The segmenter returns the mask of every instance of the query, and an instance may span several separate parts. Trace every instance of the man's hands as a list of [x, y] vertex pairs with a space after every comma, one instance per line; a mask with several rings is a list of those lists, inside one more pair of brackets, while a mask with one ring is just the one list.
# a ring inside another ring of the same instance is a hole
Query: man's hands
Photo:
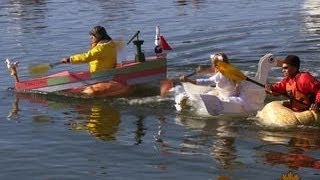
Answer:
[[272, 91], [272, 87], [271, 89], [272, 85], [273, 84], [265, 84], [265, 91], [268, 93], [272, 94], [273, 92]]
[[59, 62], [66, 64], [66, 63], [70, 63], [70, 58], [64, 58]]
[[318, 103], [315, 103], [311, 104], [311, 105], [309, 109], [315, 111], [316, 112], [320, 112], [319, 107], [320, 109], [320, 104]]

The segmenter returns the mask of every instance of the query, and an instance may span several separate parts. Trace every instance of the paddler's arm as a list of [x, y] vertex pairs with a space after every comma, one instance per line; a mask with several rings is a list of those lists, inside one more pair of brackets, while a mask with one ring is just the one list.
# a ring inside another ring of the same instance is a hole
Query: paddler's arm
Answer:
[[60, 62], [65, 64], [68, 63], [72, 63], [76, 64], [81, 63], [86, 63], [91, 61], [95, 58], [96, 54], [96, 52], [92, 51], [92, 49], [87, 52], [85, 53], [76, 54], [66, 58], [63, 58]]
[[197, 84], [196, 80], [190, 79], [186, 76], [184, 75], [180, 77], [180, 81], [183, 82], [189, 82], [193, 84]]
[[281, 80], [283, 81], [273, 84], [266, 84], [265, 87], [265, 91], [269, 94], [276, 96], [280, 95], [281, 94], [286, 94], [286, 79]]
[[98, 46], [97, 46], [93, 48], [92, 49], [85, 53], [76, 54], [71, 56], [70, 57], [70, 62], [73, 64], [85, 63], [89, 63], [89, 62], [97, 59], [97, 55], [98, 56], [100, 51], [99, 50]]
[[211, 65], [200, 65], [196, 68], [196, 72], [199, 74], [202, 74], [215, 73], [215, 69], [212, 68]]
[[88, 52], [76, 54], [71, 56], [67, 58], [64, 58], [59, 62], [64, 63], [70, 63], [74, 64], [85, 63], [89, 63], [91, 61], [96, 60], [99, 55], [100, 57], [101, 51], [101, 47], [97, 45], [98, 46], [96, 46], [88, 51]]

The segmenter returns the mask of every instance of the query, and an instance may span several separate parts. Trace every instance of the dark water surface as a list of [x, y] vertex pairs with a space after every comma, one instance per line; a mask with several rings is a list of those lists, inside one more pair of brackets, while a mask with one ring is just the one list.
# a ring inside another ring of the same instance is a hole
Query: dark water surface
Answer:
[[[202, 118], [186, 113], [177, 115], [172, 99], [165, 99], [155, 96], [140, 98], [101, 100], [86, 100], [18, 95], [6, 89], [13, 86], [13, 79], [3, 63], [0, 73], [0, 179], [220, 179], [279, 179], [282, 174], [291, 171], [300, 175], [302, 179], [320, 179], [320, 173], [316, 162], [320, 160], [320, 151], [319, 128], [309, 127], [302, 127], [290, 129], [276, 129], [259, 126], [252, 118], [223, 116], [208, 118]], [[252, 74], [256, 71], [258, 59], [269, 51], [279, 57], [283, 57], [290, 53], [300, 56], [303, 61], [301, 66], [319, 78], [320, 14], [320, 2], [316, 0], [293, 0], [289, 1], [269, 0], [260, 1], [254, 0], [199, 0], [141, 1], [119, 0], [115, 1], [95, 0], [1, 0], [0, 5], [0, 60], [8, 58], [20, 61], [19, 74], [21, 79], [30, 78], [27, 69], [29, 64], [56, 61], [71, 54], [84, 51], [89, 48], [88, 30], [98, 24], [105, 26], [110, 35], [128, 40], [137, 30], [141, 30], [141, 38], [145, 41], [143, 48], [147, 53], [153, 50], [155, 27], [159, 23], [162, 32], [174, 49], [168, 55], [168, 77], [176, 78], [180, 75], [189, 73], [199, 64], [207, 64], [210, 53], [220, 51], [228, 54], [236, 66]], [[53, 69], [51, 73], [68, 69], [72, 70], [87, 69], [86, 65], [80, 66], [60, 66]], [[133, 57], [135, 49], [130, 44], [121, 55], [122, 59]], [[281, 78], [281, 70], [276, 68], [271, 70], [270, 82]]]

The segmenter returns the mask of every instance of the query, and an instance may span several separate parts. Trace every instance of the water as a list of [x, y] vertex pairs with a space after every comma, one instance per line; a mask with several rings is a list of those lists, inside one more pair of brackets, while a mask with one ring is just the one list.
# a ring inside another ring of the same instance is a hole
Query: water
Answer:
[[[0, 107], [1, 111], [0, 144], [0, 179], [216, 179], [220, 178], [239, 179], [278, 179], [284, 173], [291, 171], [300, 175], [302, 179], [319, 179], [319, 172], [315, 164], [320, 158], [319, 128], [313, 127], [301, 127], [289, 129], [277, 129], [259, 126], [252, 118], [224, 116], [205, 118], [186, 113], [180, 115], [175, 112], [172, 99], [165, 99], [155, 96], [140, 98], [125, 98], [105, 100], [85, 100], [51, 97], [16, 95], [6, 89], [13, 86], [13, 80], [4, 64], [0, 72]], [[256, 70], [258, 59], [269, 51], [280, 58], [290, 54], [297, 54], [303, 61], [301, 66], [319, 78], [320, 12], [320, 3], [315, 0], [299, 0], [285, 1], [267, 0], [263, 1], [243, 0], [214, 1], [200, 0], [170, 1], [138, 1], [120, 0], [116, 1], [88, 0], [79, 1], [71, 0], [1, 0], [0, 5], [0, 49], [1, 59], [9, 58], [20, 61], [19, 74], [21, 79], [30, 78], [27, 69], [28, 65], [45, 62], [54, 62], [71, 54], [84, 51], [89, 47], [88, 31], [95, 25], [104, 25], [112, 37], [121, 37], [127, 40], [137, 31], [141, 30], [141, 38], [145, 41], [143, 48], [146, 53], [153, 50], [155, 27], [159, 23], [163, 35], [174, 48], [168, 55], [168, 76], [173, 79], [182, 74], [188, 74], [199, 64], [207, 64], [210, 54], [214, 52], [226, 52], [237, 67], [253, 75]], [[73, 66], [62, 65], [54, 68], [50, 73], [67, 69], [74, 70], [86, 69], [87, 65]], [[126, 48], [126, 52], [121, 54], [121, 58], [129, 58], [134, 56], [135, 49], [132, 44]], [[268, 81], [275, 81], [281, 77], [280, 69], [273, 68]]]

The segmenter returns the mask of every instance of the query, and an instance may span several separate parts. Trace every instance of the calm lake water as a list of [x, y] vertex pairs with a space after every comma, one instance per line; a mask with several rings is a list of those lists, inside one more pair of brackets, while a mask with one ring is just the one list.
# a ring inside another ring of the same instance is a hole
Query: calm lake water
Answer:
[[[173, 99], [156, 96], [140, 98], [123, 98], [107, 100], [85, 100], [66, 98], [17, 95], [7, 89], [13, 86], [14, 80], [3, 62], [0, 73], [0, 179], [185, 179], [279, 179], [281, 175], [290, 171], [297, 174], [303, 179], [320, 179], [319, 167], [315, 166], [315, 162], [320, 161], [320, 132], [318, 127], [302, 127], [286, 129], [261, 127], [251, 117], [223, 116], [204, 118], [188, 113], [176, 114]], [[141, 30], [140, 38], [144, 40], [143, 48], [146, 53], [153, 50], [154, 44], [155, 26], [160, 25], [161, 31], [174, 49], [168, 53], [168, 77], [177, 79], [180, 75], [190, 73], [199, 64], [207, 64], [210, 54], [214, 52], [226, 52], [233, 60], [233, 64], [253, 75], [257, 68], [257, 63], [261, 56], [269, 52], [279, 57], [283, 57], [290, 53], [300, 56], [303, 61], [301, 66], [319, 78], [320, 36], [320, 2], [316, 0], [293, 0], [289, 1], [269, 0], [260, 1], [254, 0], [194, 0], [144, 1], [118, 0], [114, 1], [96, 0], [1, 0], [0, 5], [0, 60], [8, 58], [20, 61], [19, 74], [21, 79], [30, 78], [27, 69], [28, 65], [47, 62], [55, 62], [66, 56], [87, 50], [89, 45], [88, 31], [95, 25], [104, 25], [112, 37], [128, 40], [136, 31]], [[75, 70], [86, 69], [87, 65], [75, 66], [64, 65], [54, 68], [50, 73], [66, 70]], [[122, 59], [134, 57], [135, 49], [131, 43], [120, 56]], [[281, 70], [276, 68], [271, 70], [269, 81], [274, 82], [282, 77]]]

